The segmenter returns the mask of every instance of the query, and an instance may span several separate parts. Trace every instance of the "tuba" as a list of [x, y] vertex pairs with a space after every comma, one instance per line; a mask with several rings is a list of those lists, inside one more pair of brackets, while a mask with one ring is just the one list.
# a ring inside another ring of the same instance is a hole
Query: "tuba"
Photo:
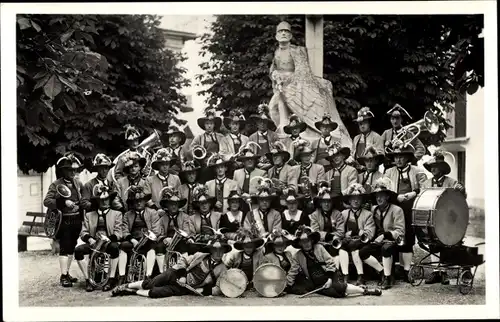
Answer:
[[394, 144], [398, 142], [402, 142], [404, 147], [411, 143], [414, 139], [418, 137], [422, 130], [426, 130], [432, 134], [435, 134], [439, 131], [440, 125], [438, 117], [433, 113], [431, 111], [427, 111], [424, 115], [423, 119], [405, 126], [401, 128], [398, 134], [396, 135], [385, 149], [385, 153], [390, 153], [394, 150], [389, 146], [394, 146]]
[[192, 150], [193, 158], [197, 160], [202, 160], [206, 158], [207, 153], [206, 149], [202, 146], [201, 145], [197, 145], [192, 148]]
[[[181, 240], [189, 238], [189, 234], [188, 233], [184, 231], [174, 227], [175, 233], [170, 244], [168, 245], [166, 259], [164, 263], [164, 271], [168, 268], [170, 268], [176, 264], [179, 258], [178, 258], [180, 253], [175, 250], [177, 246]], [[164, 243], [166, 240], [165, 238]]]

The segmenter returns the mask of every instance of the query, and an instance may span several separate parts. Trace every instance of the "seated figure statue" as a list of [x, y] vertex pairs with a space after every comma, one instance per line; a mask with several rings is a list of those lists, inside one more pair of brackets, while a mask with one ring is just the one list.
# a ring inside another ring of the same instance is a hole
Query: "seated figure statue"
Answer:
[[323, 78], [314, 76], [310, 68], [306, 48], [290, 44], [292, 36], [290, 23], [282, 22], [277, 26], [276, 39], [279, 43], [270, 70], [274, 94], [269, 104], [271, 117], [278, 126], [278, 134], [283, 134], [283, 126], [287, 124], [290, 114], [295, 114], [305, 121], [307, 129], [303, 136], [311, 139], [319, 137], [319, 133], [314, 125], [325, 113], [330, 115], [338, 125], [338, 129], [332, 134], [340, 140], [346, 146], [352, 146], [352, 141], [338, 113], [333, 97], [333, 91], [331, 82]]

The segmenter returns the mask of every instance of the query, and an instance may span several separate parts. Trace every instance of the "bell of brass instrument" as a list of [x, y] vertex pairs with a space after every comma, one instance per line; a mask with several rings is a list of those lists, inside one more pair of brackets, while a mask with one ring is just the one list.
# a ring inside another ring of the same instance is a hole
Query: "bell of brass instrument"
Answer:
[[137, 144], [136, 149], [139, 151], [144, 151], [152, 149], [157, 147], [162, 146], [161, 138], [160, 133], [159, 131], [155, 129], [151, 135], [145, 139], [138, 145]]
[[67, 186], [63, 184], [60, 184], [56, 186], [56, 190], [59, 195], [60, 196], [67, 199], [71, 197], [71, 191], [68, 186]]
[[177, 246], [181, 240], [189, 238], [189, 234], [186, 232], [177, 228], [174, 228], [175, 232], [175, 233], [170, 243], [167, 248], [167, 250], [166, 259], [164, 263], [165, 267], [163, 268], [169, 268], [173, 266], [177, 261], [177, 257], [178, 257], [180, 253], [175, 250]]
[[340, 249], [342, 244], [341, 240], [337, 238], [334, 238], [331, 243], [332, 247], [335, 249]]
[[404, 246], [405, 242], [404, 237], [400, 235], [399, 235], [396, 240], [396, 245], [399, 246]]
[[[424, 114], [424, 118], [418, 121], [405, 126], [400, 129], [399, 133], [394, 136], [388, 147], [385, 149], [388, 154], [394, 150], [390, 147], [398, 144], [395, 143], [401, 142], [404, 147], [411, 143], [414, 139], [418, 137], [422, 130], [426, 130], [432, 134], [436, 134], [439, 130], [440, 125], [437, 116], [433, 113], [428, 111]], [[410, 134], [410, 136], [407, 135]]]
[[363, 233], [360, 237], [360, 241], [363, 243], [367, 243], [369, 242], [369, 238], [367, 234], [365, 233]]
[[202, 160], [206, 157], [207, 153], [205, 148], [204, 147], [200, 145], [197, 145], [192, 148], [192, 152], [194, 159], [198, 160]]

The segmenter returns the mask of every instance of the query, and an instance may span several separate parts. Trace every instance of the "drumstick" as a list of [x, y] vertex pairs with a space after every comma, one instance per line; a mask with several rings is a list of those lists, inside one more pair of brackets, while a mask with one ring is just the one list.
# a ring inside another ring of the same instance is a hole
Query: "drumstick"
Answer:
[[187, 289], [191, 291], [200, 296], [204, 297], [205, 296], [201, 293], [197, 291], [197, 290], [190, 286], [186, 283], [182, 283], [178, 281], [177, 282], [178, 285]]
[[222, 279], [232, 285], [239, 289], [241, 289], [241, 288], [240, 286], [235, 284], [228, 279], [223, 277], [219, 277]]
[[297, 298], [302, 298], [309, 295], [313, 294], [324, 289], [326, 287], [324, 286], [323, 286], [319, 288], [307, 293], [300, 296]]

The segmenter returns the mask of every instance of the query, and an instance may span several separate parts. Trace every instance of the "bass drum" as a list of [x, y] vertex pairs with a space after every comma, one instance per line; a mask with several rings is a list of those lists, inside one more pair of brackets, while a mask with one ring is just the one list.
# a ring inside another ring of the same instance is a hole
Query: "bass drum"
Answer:
[[254, 274], [253, 280], [253, 284], [258, 293], [264, 297], [271, 298], [279, 296], [283, 292], [286, 287], [286, 274], [284, 270], [279, 266], [271, 263], [267, 263], [262, 265], [258, 267]]
[[244, 272], [239, 269], [234, 268], [224, 271], [219, 278], [219, 286], [223, 294], [227, 297], [231, 298], [235, 298], [241, 296], [245, 291], [248, 284], [248, 280]]
[[439, 244], [445, 246], [454, 246], [461, 242], [465, 235], [469, 221], [469, 208], [465, 197], [457, 190], [450, 188], [430, 188], [421, 192], [415, 200], [412, 213], [412, 225], [414, 228], [418, 241], [428, 244]]

